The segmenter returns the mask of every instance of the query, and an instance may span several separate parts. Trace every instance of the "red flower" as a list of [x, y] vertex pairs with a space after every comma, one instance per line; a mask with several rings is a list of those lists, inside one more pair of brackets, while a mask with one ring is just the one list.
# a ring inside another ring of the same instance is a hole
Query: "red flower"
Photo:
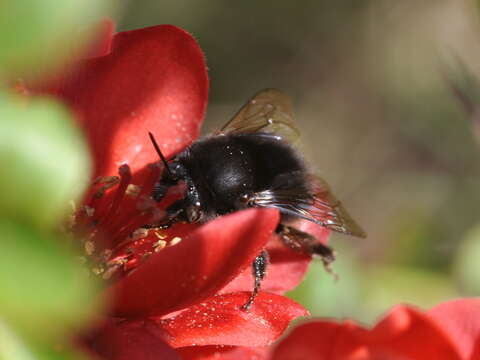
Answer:
[[278, 344], [269, 359], [276, 360], [302, 359], [307, 360], [401, 360], [474, 360], [480, 358], [480, 299], [463, 299], [447, 302], [437, 306], [425, 313], [409, 306], [398, 306], [393, 309], [372, 329], [368, 330], [348, 320], [342, 323], [324, 320], [317, 320], [306, 323], [297, 327], [282, 341]]
[[480, 297], [470, 299], [460, 299], [440, 304], [425, 313], [413, 307], [401, 305], [394, 308], [372, 329], [366, 329], [350, 320], [340, 322], [318, 319], [310, 321], [296, 327], [281, 341], [273, 347], [250, 348], [246, 347], [217, 347], [213, 346], [198, 348], [193, 347], [180, 349], [183, 360], [211, 360], [215, 359], [230, 360], [366, 360], [474, 360], [480, 359]]
[[[77, 215], [72, 230], [77, 233], [84, 232], [86, 254], [95, 274], [112, 283], [107, 292], [111, 299], [111, 320], [91, 338], [92, 347], [109, 359], [125, 359], [176, 358], [175, 348], [199, 345], [264, 346], [274, 341], [293, 318], [307, 314], [301, 306], [286, 298], [262, 291], [249, 312], [239, 309], [245, 304], [253, 286], [250, 264], [269, 241], [271, 265], [262, 289], [281, 294], [293, 287], [301, 280], [310, 259], [279, 246], [278, 241], [272, 234], [280, 217], [276, 210], [251, 209], [219, 218], [205, 225], [177, 224], [167, 231], [156, 229], [146, 230], [141, 226], [153, 223], [161, 217], [166, 203], [156, 204], [150, 197], [151, 190], [161, 171], [157, 156], [148, 138], [148, 131], [153, 132], [167, 158], [187, 146], [197, 137], [206, 108], [208, 81], [203, 54], [193, 38], [183, 30], [167, 25], [118, 33], [111, 44], [108, 36], [97, 46], [102, 55], [78, 64], [56, 80], [55, 84], [38, 91], [56, 95], [68, 103], [77, 115], [90, 144], [95, 167], [95, 181]], [[329, 232], [321, 230], [323, 240]]]

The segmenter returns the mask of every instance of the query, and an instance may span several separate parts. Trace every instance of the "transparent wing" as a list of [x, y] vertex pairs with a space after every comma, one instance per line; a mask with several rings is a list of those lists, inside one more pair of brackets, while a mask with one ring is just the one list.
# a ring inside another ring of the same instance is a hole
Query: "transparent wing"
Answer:
[[273, 89], [266, 89], [259, 92], [250, 99], [235, 115], [231, 120], [220, 129], [219, 134], [244, 133], [255, 133], [259, 132], [273, 135], [292, 144], [299, 138], [299, 131], [295, 124], [291, 101], [289, 96], [279, 90]]
[[305, 219], [326, 227], [337, 232], [364, 238], [366, 235], [362, 228], [354, 221], [342, 205], [331, 192], [327, 183], [322, 179], [318, 177], [312, 176], [310, 180], [311, 188], [309, 189], [300, 188], [296, 189], [282, 189], [282, 188], [267, 190], [254, 194], [250, 200], [254, 206], [265, 207], [271, 207], [279, 209], [281, 212]]

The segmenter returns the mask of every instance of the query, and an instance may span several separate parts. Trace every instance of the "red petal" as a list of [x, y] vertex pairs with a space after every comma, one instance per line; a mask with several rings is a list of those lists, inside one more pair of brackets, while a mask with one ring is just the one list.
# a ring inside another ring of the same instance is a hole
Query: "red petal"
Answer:
[[369, 339], [373, 353], [377, 355], [379, 359], [381, 354], [399, 354], [413, 360], [435, 359], [444, 360], [461, 360], [451, 340], [431, 318], [415, 309], [404, 306], [397, 306], [372, 330]]
[[294, 329], [275, 349], [273, 355], [273, 360], [302, 359], [355, 360], [395, 360], [399, 359], [418, 360], [434, 359], [439, 360], [461, 360], [449, 338], [445, 335], [428, 316], [408, 307], [399, 306], [395, 308], [371, 331], [366, 330], [351, 322], [339, 323], [324, 321], [318, 321], [305, 324]]
[[[308, 268], [311, 258], [310, 256], [299, 254], [290, 249], [282, 243], [278, 236], [272, 236], [266, 248], [269, 254], [269, 263], [266, 276], [262, 283], [262, 290], [279, 294], [282, 294], [295, 288], [303, 279]], [[221, 290], [221, 293], [225, 293], [251, 290], [253, 282], [253, 277], [251, 269], [246, 269], [233, 281], [228, 284], [225, 288]], [[300, 230], [307, 232], [317, 237], [318, 241], [327, 245], [331, 230], [308, 221], [301, 220], [296, 222], [296, 226]]]
[[[297, 253], [283, 245], [277, 236], [272, 236], [267, 245], [267, 250], [269, 254], [269, 264], [266, 272], [266, 276], [261, 285], [262, 290], [279, 294], [283, 294], [287, 291], [291, 290], [297, 286], [303, 278], [308, 268], [311, 258], [310, 256], [302, 255]], [[223, 293], [227, 293], [241, 291], [251, 291], [254, 281], [251, 268], [247, 268], [236, 278], [220, 291]]]
[[365, 344], [361, 344], [356, 337], [355, 333], [365, 331], [352, 323], [339, 323], [324, 321], [315, 321], [298, 326], [284, 339], [275, 348], [272, 355], [272, 360], [289, 360], [293, 359], [316, 360], [350, 360], [355, 358], [349, 357], [351, 353], [365, 351]]
[[268, 347], [257, 348], [222, 346], [197, 346], [193, 347], [186, 347], [177, 349], [183, 360], [256, 360], [265, 360], [269, 359], [268, 352], [269, 352]]
[[249, 311], [245, 311], [241, 308], [247, 301], [250, 294], [249, 292], [217, 295], [200, 304], [191, 307], [172, 318], [157, 321], [158, 327], [158, 336], [163, 337], [172, 347], [180, 347], [196, 345], [231, 345], [253, 347], [268, 345], [278, 338], [294, 318], [308, 315], [307, 311], [300, 305], [285, 297], [266, 293], [260, 293]]
[[[299, 254], [290, 249], [282, 243], [278, 236], [272, 236], [267, 245], [267, 249], [269, 256], [269, 263], [267, 269], [267, 274], [265, 278], [262, 282], [262, 290], [278, 294], [282, 294], [295, 288], [304, 278], [311, 260], [310, 256]], [[251, 290], [253, 282], [253, 277], [251, 269], [246, 269], [223, 289], [222, 288], [221, 293], [225, 294], [238, 291], [247, 291]], [[328, 238], [330, 234], [330, 230], [322, 226], [315, 224], [310, 221], [298, 221], [296, 225], [298, 229], [309, 233], [317, 237], [318, 241], [324, 244], [328, 244]]]
[[96, 335], [91, 344], [91, 347], [106, 360], [180, 360], [181, 358], [177, 352], [156, 336], [153, 335], [142, 322], [132, 324], [112, 325]]
[[114, 312], [121, 316], [131, 316], [151, 314], [163, 315], [190, 305], [212, 295], [235, 277], [249, 265], [265, 245], [278, 223], [279, 216], [277, 210], [251, 209], [221, 217], [197, 229], [186, 239], [174, 246], [168, 247], [153, 255], [144, 263], [113, 287], [114, 305]]
[[428, 313], [438, 324], [453, 340], [457, 348], [463, 359], [480, 359], [480, 298], [472, 298], [470, 299], [460, 299], [443, 303], [431, 309]]
[[115, 175], [119, 166], [124, 163], [128, 163], [134, 173], [149, 162], [157, 161], [158, 157], [150, 142], [147, 131], [153, 132], [164, 153], [168, 157], [191, 143], [199, 135], [199, 126], [203, 119], [206, 107], [208, 92], [208, 79], [204, 57], [197, 43], [187, 32], [170, 25], [163, 25], [120, 33], [115, 36], [113, 49], [109, 55], [85, 61], [76, 68], [74, 74], [62, 83], [55, 93], [66, 100], [78, 114], [85, 129], [92, 148], [96, 166], [95, 175]]

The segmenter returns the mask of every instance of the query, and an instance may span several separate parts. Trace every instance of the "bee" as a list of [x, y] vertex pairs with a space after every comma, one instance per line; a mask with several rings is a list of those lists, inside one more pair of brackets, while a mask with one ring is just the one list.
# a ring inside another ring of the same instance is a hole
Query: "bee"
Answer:
[[[176, 222], [183, 221], [191, 223], [208, 221], [216, 217], [239, 210], [253, 207], [278, 209], [282, 216], [276, 232], [285, 245], [295, 251], [321, 258], [327, 270], [335, 258], [334, 250], [321, 243], [313, 236], [296, 228], [294, 219], [307, 220], [337, 232], [358, 237], [365, 237], [364, 231], [351, 217], [332, 193], [327, 183], [311, 173], [295, 146], [300, 134], [295, 122], [290, 99], [285, 93], [275, 89], [265, 89], [254, 95], [218, 132], [197, 141], [167, 161], [151, 133], [149, 135], [154, 146], [165, 166], [160, 180], [153, 187], [152, 198], [161, 202], [169, 188], [183, 181], [186, 186], [184, 196], [170, 205], [166, 210], [166, 216], [161, 225], [166, 228]], [[253, 303], [266, 273], [268, 254], [264, 249], [254, 260], [252, 266], [254, 278], [253, 291], [243, 308], [248, 310]]]

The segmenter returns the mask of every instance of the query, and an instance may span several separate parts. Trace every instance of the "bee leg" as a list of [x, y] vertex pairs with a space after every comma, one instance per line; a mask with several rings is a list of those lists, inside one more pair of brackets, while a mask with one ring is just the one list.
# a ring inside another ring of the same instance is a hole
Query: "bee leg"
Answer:
[[254, 287], [252, 292], [247, 302], [241, 308], [248, 311], [252, 305], [256, 296], [257, 296], [259, 290], [261, 286], [261, 282], [264, 278], [266, 274], [266, 270], [268, 262], [268, 255], [267, 251], [263, 250], [255, 259], [252, 264], [252, 267], [254, 279]]
[[286, 246], [299, 253], [309, 255], [315, 257], [319, 257], [323, 264], [326, 271], [333, 276], [336, 281], [338, 279], [338, 275], [332, 269], [331, 265], [335, 259], [335, 253], [333, 249], [321, 243], [313, 236], [305, 232], [299, 230], [293, 227], [282, 224], [279, 224], [276, 230], [276, 232]]
[[164, 230], [169, 228], [175, 223], [184, 221], [188, 221], [185, 211], [185, 203], [184, 199], [180, 199], [171, 204], [165, 211], [167, 211], [163, 219], [159, 223], [153, 224], [147, 224], [142, 227], [148, 229], [153, 228], [160, 228]]
[[154, 185], [151, 193], [151, 197], [157, 202], [158, 202], [162, 201], [168, 191], [171, 187], [176, 185], [178, 182], [177, 180], [173, 180], [167, 177], [163, 177], [163, 178], [156, 182]]
[[154, 184], [151, 195], [153, 199], [157, 202], [160, 202], [164, 197], [170, 186], [165, 184], [161, 182], [158, 182]]

